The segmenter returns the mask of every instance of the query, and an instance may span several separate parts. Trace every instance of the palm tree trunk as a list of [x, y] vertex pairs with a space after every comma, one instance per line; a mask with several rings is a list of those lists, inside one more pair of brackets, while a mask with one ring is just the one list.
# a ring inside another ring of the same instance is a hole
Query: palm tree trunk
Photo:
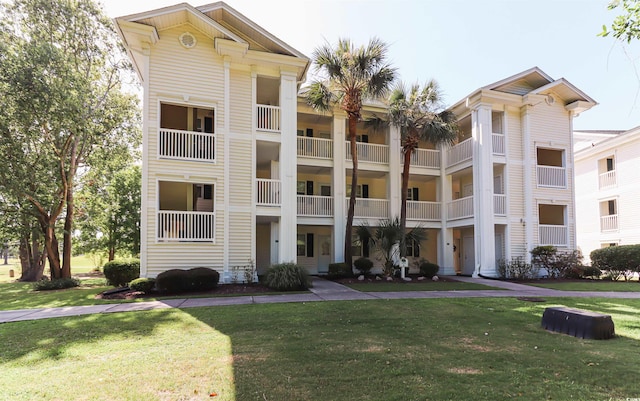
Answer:
[[401, 195], [401, 206], [400, 225], [401, 231], [400, 254], [401, 258], [406, 256], [406, 244], [405, 240], [406, 232], [407, 199], [410, 170], [410, 165], [411, 155], [414, 149], [408, 148], [403, 149], [404, 155], [402, 176]]
[[345, 263], [350, 267], [352, 267], [352, 230], [355, 207], [356, 199], [356, 192], [358, 176], [358, 170], [357, 147], [356, 139], [357, 125], [357, 116], [350, 115], [348, 119], [349, 131], [350, 148], [353, 165], [352, 174], [351, 190], [345, 232], [345, 244], [344, 248]]

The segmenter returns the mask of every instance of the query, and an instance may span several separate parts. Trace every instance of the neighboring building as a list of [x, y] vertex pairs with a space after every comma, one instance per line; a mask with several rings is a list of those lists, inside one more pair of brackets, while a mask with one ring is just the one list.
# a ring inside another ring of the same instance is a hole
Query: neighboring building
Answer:
[[574, 133], [587, 141], [591, 137], [591, 145], [575, 152], [576, 176], [576, 194], [578, 245], [588, 263], [591, 251], [607, 246], [638, 244], [640, 239], [640, 126], [625, 132], [615, 131], [578, 131]]
[[[310, 63], [309, 59], [222, 2], [195, 8], [186, 3], [116, 19], [118, 29], [144, 87], [141, 275], [152, 277], [166, 269], [205, 266], [220, 270], [223, 282], [231, 280], [233, 268], [255, 260], [259, 273], [275, 262], [297, 261], [313, 274], [326, 273], [330, 262], [342, 261], [347, 200], [350, 193], [351, 162], [344, 112], [321, 114], [309, 108], [298, 94]], [[407, 252], [412, 260], [424, 258], [441, 265], [441, 273], [495, 276], [497, 259], [529, 256], [529, 250], [539, 244], [552, 244], [562, 248], [575, 248], [572, 128], [573, 116], [596, 105], [593, 100], [564, 79], [554, 80], [536, 67], [477, 90], [452, 106], [462, 128], [456, 146], [438, 150], [425, 143], [414, 154], [409, 185], [408, 225], [425, 227], [429, 238], [421, 244], [411, 244]], [[394, 127], [376, 131], [362, 123], [358, 127], [359, 180], [354, 225], [376, 226], [380, 220], [400, 215], [401, 151], [399, 131]], [[385, 114], [384, 104], [366, 104], [363, 117]], [[375, 253], [353, 238], [355, 257], [369, 252], [375, 261]]]

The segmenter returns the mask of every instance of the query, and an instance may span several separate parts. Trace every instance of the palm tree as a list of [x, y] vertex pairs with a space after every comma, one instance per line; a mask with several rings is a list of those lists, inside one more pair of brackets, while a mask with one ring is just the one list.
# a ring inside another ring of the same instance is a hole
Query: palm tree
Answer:
[[358, 178], [358, 163], [356, 141], [356, 126], [361, 117], [363, 99], [369, 98], [374, 99], [384, 96], [395, 77], [395, 70], [386, 61], [388, 46], [382, 41], [373, 37], [366, 46], [356, 47], [349, 39], [339, 39], [336, 47], [326, 44], [314, 50], [313, 57], [315, 66], [320, 78], [312, 82], [306, 93], [307, 103], [315, 109], [322, 111], [328, 111], [337, 106], [347, 114], [348, 120], [348, 133], [351, 146], [351, 156], [353, 164], [350, 198], [345, 231], [344, 258], [347, 265], [352, 266], [352, 228], [356, 197], [356, 190]]
[[[403, 161], [400, 223], [404, 234], [406, 228], [407, 197], [410, 169], [411, 155], [418, 148], [420, 139], [438, 146], [442, 144], [450, 145], [455, 141], [458, 131], [455, 115], [450, 111], [443, 108], [442, 95], [438, 83], [432, 78], [422, 89], [419, 84], [413, 84], [409, 89], [402, 82], [398, 83], [391, 93], [389, 99], [389, 111], [391, 123], [400, 129], [402, 145]], [[401, 242], [401, 255], [406, 257], [406, 244], [404, 236]]]

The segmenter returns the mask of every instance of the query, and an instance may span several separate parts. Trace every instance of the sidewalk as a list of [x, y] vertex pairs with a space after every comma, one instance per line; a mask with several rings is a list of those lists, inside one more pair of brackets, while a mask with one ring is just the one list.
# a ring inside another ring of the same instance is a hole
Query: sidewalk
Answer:
[[318, 277], [313, 277], [313, 288], [309, 289], [311, 293], [228, 297], [171, 299], [159, 301], [103, 304], [97, 305], [31, 309], [0, 311], [0, 323], [94, 314], [99, 313], [112, 313], [174, 308], [208, 307], [217, 306], [256, 304], [302, 302], [339, 301], [385, 299], [463, 298], [496, 297], [584, 297], [627, 298], [640, 299], [640, 292], [589, 292], [561, 291], [496, 280], [456, 276], [451, 278], [459, 281], [486, 285], [499, 289], [493, 290], [426, 291], [380, 292], [361, 292], [331, 281]]

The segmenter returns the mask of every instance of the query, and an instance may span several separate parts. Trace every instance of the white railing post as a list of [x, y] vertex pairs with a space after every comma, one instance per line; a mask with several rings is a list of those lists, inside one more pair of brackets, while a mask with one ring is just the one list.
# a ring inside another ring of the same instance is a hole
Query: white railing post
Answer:
[[280, 107], [276, 106], [262, 105], [256, 105], [256, 115], [257, 129], [262, 131], [277, 132], [281, 132], [280, 123]]
[[537, 174], [538, 186], [542, 187], [561, 188], [567, 188], [567, 183], [566, 168], [562, 167], [551, 166], [541, 165], [537, 165]]
[[611, 187], [615, 187], [617, 184], [616, 170], [612, 170], [607, 172], [606, 172], [599, 175], [599, 189], [603, 189]]
[[157, 223], [158, 231], [157, 236], [158, 240], [163, 241], [196, 242], [212, 242], [215, 238], [215, 212], [177, 211], [159, 211], [157, 214]]
[[257, 191], [257, 195], [256, 204], [264, 206], [279, 206], [281, 203], [281, 184], [280, 180], [268, 179], [256, 179]]
[[161, 158], [181, 160], [215, 162], [215, 143], [216, 135], [211, 133], [207, 133], [160, 128], [158, 138], [158, 157]]

